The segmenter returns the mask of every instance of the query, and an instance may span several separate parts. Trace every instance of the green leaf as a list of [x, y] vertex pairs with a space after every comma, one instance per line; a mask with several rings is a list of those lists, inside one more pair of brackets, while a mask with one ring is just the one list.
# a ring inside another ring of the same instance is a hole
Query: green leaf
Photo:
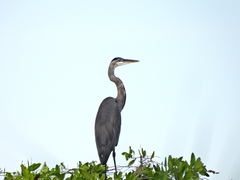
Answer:
[[172, 160], [172, 158], [170, 154], [168, 161], [168, 169], [171, 171], [173, 167]]
[[4, 180], [5, 179], [12, 179], [13, 177], [13, 176], [10, 172], [6, 172]]
[[59, 165], [56, 165], [55, 168], [55, 172], [58, 174], [60, 174], [60, 169]]
[[177, 161], [182, 161], [183, 157], [181, 157], [177, 159], [179, 160]]
[[86, 171], [82, 169], [80, 169], [81, 174], [88, 179], [92, 179], [91, 175]]
[[199, 171], [198, 172], [203, 170], [204, 168], [203, 163], [202, 163], [200, 158], [198, 158], [195, 162], [194, 169], [195, 171]]
[[167, 158], [165, 157], [164, 165], [166, 172], [168, 168], [167, 165]]
[[178, 168], [179, 172], [183, 172], [184, 171], [185, 163], [184, 162], [180, 162]]
[[123, 152], [122, 155], [124, 155], [126, 160], [129, 160], [127, 159], [132, 158], [132, 155], [126, 152]]
[[129, 154], [132, 154], [130, 155], [135, 154], [134, 149], [133, 151], [130, 145], [129, 148]]
[[136, 159], [131, 160], [128, 164], [128, 166], [130, 166], [134, 163]]
[[105, 180], [105, 178], [106, 180], [105, 175], [104, 175], [100, 177], [100, 180]]
[[114, 173], [114, 180], [122, 180], [122, 172], [118, 172], [120, 173]]
[[153, 167], [156, 172], [160, 172], [160, 167], [157, 163], [157, 165], [153, 165]]
[[132, 158], [135, 152], [131, 149], [131, 146], [129, 146], [129, 153], [125, 152], [122, 153], [122, 155], [124, 155], [126, 160], [129, 160], [127, 159]]
[[29, 172], [34, 171], [40, 167], [41, 165], [41, 163], [35, 163], [31, 165], [28, 167]]
[[147, 156], [146, 155], [146, 151], [145, 150], [144, 151], [142, 147], [141, 152], [143, 157]]
[[[65, 163], [60, 163], [60, 166], [65, 169], [66, 169], [66, 168], [64, 164]], [[80, 162], [79, 161], [79, 163], [80, 163]]]
[[[130, 172], [126, 174], [126, 180], [136, 180], [138, 177], [138, 175], [135, 175], [134, 172]], [[121, 177], [121, 179], [122, 179], [122, 178]]]
[[150, 160], [152, 160], [153, 159], [155, 155], [155, 151], [153, 151], [152, 156], [151, 154]]
[[188, 180], [186, 179], [192, 179], [192, 173], [189, 171], [187, 171], [184, 176], [184, 179]]
[[194, 166], [195, 164], [195, 156], [193, 152], [191, 155], [190, 166]]
[[40, 171], [43, 172], [48, 172], [49, 170], [48, 166], [47, 165], [45, 161]]
[[28, 176], [29, 172], [27, 168], [22, 164], [21, 165], [21, 170], [22, 174], [24, 177]]

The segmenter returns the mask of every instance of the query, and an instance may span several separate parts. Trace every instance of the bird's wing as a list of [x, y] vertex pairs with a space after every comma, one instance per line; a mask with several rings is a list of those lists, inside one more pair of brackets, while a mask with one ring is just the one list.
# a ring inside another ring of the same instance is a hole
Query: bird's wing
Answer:
[[107, 161], [111, 152], [118, 143], [119, 136], [121, 127], [121, 116], [119, 108], [117, 102], [114, 98], [108, 98], [104, 99], [99, 108], [96, 119], [95, 126], [95, 138], [97, 146], [99, 156], [102, 164], [106, 164]]

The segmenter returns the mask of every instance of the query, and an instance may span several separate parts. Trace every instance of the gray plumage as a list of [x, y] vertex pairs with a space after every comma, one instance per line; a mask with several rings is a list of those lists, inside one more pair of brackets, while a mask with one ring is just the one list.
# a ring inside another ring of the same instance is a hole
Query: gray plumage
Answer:
[[126, 92], [124, 86], [124, 85], [120, 79], [114, 75], [114, 72], [115, 68], [121, 65], [127, 64], [129, 63], [138, 62], [137, 60], [133, 60], [125, 59], [118, 57], [112, 60], [109, 66], [108, 73], [109, 79], [116, 84], [117, 89], [118, 93], [116, 98], [110, 97], [105, 98], [100, 105], [96, 118], [95, 123], [95, 139], [99, 157], [101, 164], [106, 165], [106, 164], [111, 153], [112, 151], [113, 153], [113, 157], [115, 169], [116, 173], [117, 171], [116, 167], [115, 154], [115, 148], [118, 144], [119, 137], [121, 128], [121, 112], [124, 107], [126, 99]]

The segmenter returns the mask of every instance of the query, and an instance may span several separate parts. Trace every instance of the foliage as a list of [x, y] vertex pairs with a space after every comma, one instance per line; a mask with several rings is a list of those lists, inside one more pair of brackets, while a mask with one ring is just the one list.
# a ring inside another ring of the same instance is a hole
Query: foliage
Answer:
[[146, 151], [142, 149], [139, 152], [140, 157], [135, 157], [135, 153], [130, 146], [128, 154], [127, 152], [122, 153], [125, 157], [127, 161], [130, 160], [128, 166], [131, 166], [138, 159], [140, 159], [140, 164], [133, 173], [134, 172], [138, 179], [152, 179], [173, 180], [198, 180], [202, 178], [200, 177], [209, 177], [209, 175], [205, 165], [202, 163], [200, 158], [196, 159], [194, 153], [191, 154], [190, 164], [186, 161], [183, 160], [183, 157], [177, 158], [173, 158], [170, 154], [167, 159], [166, 157], [163, 163], [158, 163], [152, 160], [155, 156], [155, 155], [154, 151], [150, 157], [146, 155]]
[[[183, 157], [177, 158], [173, 158], [170, 154], [161, 164], [152, 160], [156, 157], [154, 152], [148, 157], [146, 151], [142, 149], [138, 151], [139, 153], [139, 157], [135, 157], [135, 152], [129, 146], [129, 152], [122, 152], [128, 162], [128, 166], [119, 166], [118, 168], [119, 172], [112, 174], [113, 168], [108, 168], [107, 177], [105, 177], [105, 166], [100, 164], [96, 164], [96, 162], [89, 162], [82, 164], [80, 161], [77, 168], [69, 169], [62, 163], [58, 165], [51, 169], [48, 167], [46, 163], [36, 163], [29, 165], [29, 163], [26, 165], [21, 164], [21, 172], [2, 172], [0, 169], [0, 173], [4, 175], [4, 180], [70, 180], [82, 180], [86, 179], [93, 180], [105, 180], [103, 179], [112, 180], [126, 180], [149, 179], [172, 180], [199, 180], [203, 177], [209, 177], [208, 172], [204, 164], [202, 163], [200, 158], [195, 158], [195, 156], [192, 152], [191, 156], [190, 163], [183, 160]], [[209, 172], [216, 172], [211, 170]]]

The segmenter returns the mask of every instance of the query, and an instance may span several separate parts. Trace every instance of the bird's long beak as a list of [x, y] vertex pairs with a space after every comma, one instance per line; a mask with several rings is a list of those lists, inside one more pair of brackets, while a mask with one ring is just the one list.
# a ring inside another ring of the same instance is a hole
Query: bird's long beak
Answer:
[[139, 60], [125, 59], [123, 59], [123, 63], [125, 64], [132, 63], [139, 62]]

